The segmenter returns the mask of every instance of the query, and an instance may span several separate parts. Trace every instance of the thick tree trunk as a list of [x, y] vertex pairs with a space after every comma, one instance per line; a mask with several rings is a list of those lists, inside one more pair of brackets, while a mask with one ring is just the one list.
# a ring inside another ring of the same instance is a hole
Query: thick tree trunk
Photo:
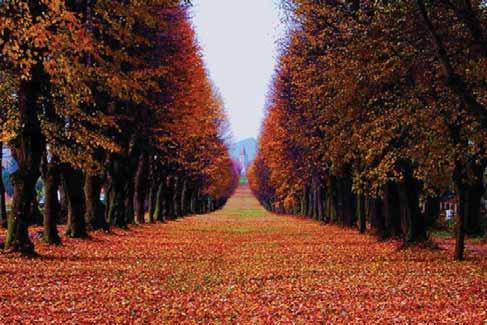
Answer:
[[196, 196], [196, 192], [193, 187], [193, 189], [190, 190], [190, 210], [191, 214], [195, 214], [197, 211], [196, 204], [197, 200]]
[[180, 212], [181, 216], [184, 216], [188, 214], [187, 199], [187, 180], [185, 179], [183, 180], [182, 181], [181, 191], [180, 204]]
[[83, 172], [67, 165], [62, 165], [62, 178], [63, 186], [66, 192], [66, 196], [68, 205], [68, 220], [66, 228], [66, 235], [73, 238], [84, 238], [88, 237], [84, 215], [84, 204], [83, 181], [84, 179]]
[[174, 177], [174, 185], [172, 195], [171, 205], [173, 206], [173, 220], [181, 216], [179, 204], [180, 202], [179, 196], [180, 198], [180, 182], [181, 182], [179, 177]]
[[100, 176], [87, 174], [85, 177], [84, 190], [86, 211], [85, 212], [85, 218], [86, 222], [92, 230], [98, 230], [102, 229], [108, 232], [109, 226], [105, 218], [105, 209], [104, 205], [101, 201], [100, 198], [102, 186], [102, 180]]
[[453, 178], [455, 185], [458, 198], [459, 204], [456, 223], [456, 243], [455, 248], [454, 259], [460, 261], [464, 259], [465, 235], [465, 215], [468, 208], [466, 197], [465, 175], [464, 174], [465, 170], [464, 165], [457, 161], [456, 165]]
[[46, 158], [43, 177], [45, 196], [45, 204], [43, 213], [44, 217], [43, 225], [44, 227], [44, 232], [43, 239], [45, 243], [57, 245], [61, 244], [61, 240], [57, 228], [60, 206], [58, 198], [58, 190], [60, 182], [60, 170], [58, 164], [54, 162], [48, 163]]
[[154, 217], [156, 221], [163, 222], [165, 221], [164, 210], [164, 203], [165, 189], [165, 185], [163, 181], [161, 181], [159, 185], [156, 197], [155, 209], [154, 213]]
[[366, 219], [365, 204], [366, 200], [364, 196], [365, 195], [359, 195], [357, 202], [358, 225], [359, 232], [363, 235], [366, 231]]
[[459, 206], [457, 215], [456, 226], [456, 240], [454, 258], [460, 261], [464, 259], [465, 235], [465, 213], [468, 207], [466, 203], [466, 192], [462, 184], [457, 184], [457, 193], [459, 200]]
[[163, 198], [164, 202], [165, 210], [165, 217], [170, 220], [175, 218], [175, 213], [173, 201], [174, 201], [174, 193], [176, 185], [175, 184], [174, 177], [170, 176], [166, 176], [162, 178], [166, 186], [164, 196]]
[[437, 196], [428, 196], [425, 200], [424, 216], [425, 220], [425, 224], [428, 229], [432, 228], [436, 226], [438, 222], [440, 213], [440, 198]]
[[323, 192], [323, 188], [321, 184], [318, 185], [317, 202], [317, 219], [321, 221], [324, 221], [324, 200], [325, 198]]
[[61, 224], [67, 224], [68, 212], [68, 201], [66, 193], [63, 183], [60, 178], [59, 191], [59, 206], [58, 223]]
[[337, 223], [339, 219], [338, 214], [338, 192], [336, 184], [336, 179], [334, 176], [330, 176], [328, 180], [327, 193], [327, 198], [326, 202], [327, 208], [327, 213], [326, 218], [327, 216], [327, 222], [333, 223]]
[[12, 212], [9, 218], [7, 236], [5, 244], [5, 248], [10, 251], [16, 251], [28, 254], [34, 253], [34, 245], [30, 240], [28, 234], [28, 225], [32, 215], [32, 207], [35, 197], [35, 186], [40, 174], [40, 168], [41, 158], [44, 147], [43, 137], [37, 115], [38, 107], [38, 98], [40, 93], [42, 78], [42, 67], [40, 64], [32, 69], [32, 79], [27, 81], [22, 81], [18, 93], [18, 115], [21, 128], [12, 146], [12, 151], [17, 163], [18, 169], [11, 176], [12, 181], [14, 188], [14, 193], [12, 207]]
[[414, 177], [412, 168], [407, 164], [403, 165], [404, 175], [404, 181], [398, 185], [398, 189], [400, 206], [401, 222], [404, 241], [406, 243], [420, 242], [427, 239], [424, 220], [419, 205], [419, 183]]
[[377, 235], [379, 239], [383, 240], [387, 238], [387, 234], [385, 228], [385, 223], [383, 211], [383, 203], [382, 199], [378, 198], [369, 198], [369, 213], [371, 224], [375, 229]]
[[388, 182], [384, 187], [383, 209], [384, 215], [384, 236], [387, 237], [394, 236], [392, 237], [397, 237], [401, 236], [402, 232], [401, 223], [400, 202], [399, 198], [398, 185], [393, 182]]
[[126, 171], [127, 163], [119, 154], [113, 154], [109, 166], [109, 191], [107, 208], [108, 210], [108, 214], [107, 218], [110, 224], [126, 230], [128, 225], [125, 201], [126, 195], [126, 185], [128, 176]]
[[135, 224], [135, 209], [134, 204], [135, 192], [134, 185], [135, 187], [134, 177], [133, 173], [129, 172], [129, 177], [125, 184], [125, 191], [124, 189], [125, 195], [125, 199], [124, 203], [125, 209], [125, 220], [126, 220], [128, 224]]
[[343, 178], [341, 182], [342, 184], [341, 188], [342, 192], [342, 206], [344, 221], [344, 225], [351, 228], [356, 226], [355, 209], [356, 201], [355, 196], [352, 190], [353, 181], [351, 177], [347, 175]]
[[300, 212], [301, 215], [304, 216], [306, 215], [307, 207], [307, 188], [306, 185], [303, 189], [303, 190], [300, 202], [301, 203]]
[[136, 222], [140, 224], [145, 223], [145, 204], [147, 193], [147, 189], [149, 185], [148, 180], [147, 157], [147, 153], [141, 153], [139, 159], [138, 165], [135, 177], [135, 189], [134, 200], [136, 215]]
[[0, 227], [6, 227], [7, 225], [7, 220], [6, 201], [6, 192], [3, 180], [3, 144], [4, 143], [0, 142]]
[[[148, 204], [148, 223], [153, 223], [155, 219], [154, 216], [157, 204], [157, 200], [158, 186], [161, 181], [162, 183], [162, 181], [159, 176], [152, 173], [152, 171], [151, 172], [150, 187], [149, 191]], [[152, 166], [151, 169], [152, 170]]]

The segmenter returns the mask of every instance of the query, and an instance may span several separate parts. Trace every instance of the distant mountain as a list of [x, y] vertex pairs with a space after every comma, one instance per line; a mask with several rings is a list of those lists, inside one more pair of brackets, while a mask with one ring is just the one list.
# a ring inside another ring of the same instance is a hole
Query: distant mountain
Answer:
[[230, 149], [230, 153], [233, 160], [240, 161], [242, 152], [244, 147], [246, 155], [249, 163], [253, 161], [255, 159], [256, 155], [257, 147], [257, 143], [256, 139], [252, 138], [250, 138], [238, 142], [232, 145]]

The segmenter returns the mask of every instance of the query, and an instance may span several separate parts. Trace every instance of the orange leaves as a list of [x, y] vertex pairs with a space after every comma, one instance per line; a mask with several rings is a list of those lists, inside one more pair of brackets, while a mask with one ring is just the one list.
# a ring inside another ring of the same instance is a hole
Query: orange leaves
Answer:
[[333, 226], [324, 226], [309, 220], [271, 215], [262, 210], [246, 188], [241, 188], [223, 211], [213, 214], [160, 224], [132, 227], [129, 232], [115, 229], [112, 234], [92, 233], [93, 240], [65, 239], [61, 247], [49, 247], [36, 242], [41, 258], [28, 259], [0, 254], [0, 322], [87, 323], [135, 324], [156, 323], [339, 323], [440, 323], [444, 322], [474, 324], [485, 322], [487, 305], [486, 257], [476, 253], [476, 259], [463, 263], [452, 263], [443, 250], [398, 250], [395, 242], [377, 242], [374, 238]]

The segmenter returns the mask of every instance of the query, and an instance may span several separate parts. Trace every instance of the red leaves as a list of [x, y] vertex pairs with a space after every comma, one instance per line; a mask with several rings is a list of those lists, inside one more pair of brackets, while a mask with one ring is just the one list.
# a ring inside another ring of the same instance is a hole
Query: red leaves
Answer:
[[50, 247], [36, 243], [41, 257], [29, 260], [7, 255], [0, 256], [0, 322], [83, 323], [213, 323], [217, 322], [260, 323], [290, 322], [303, 323], [408, 323], [481, 323], [486, 320], [487, 300], [486, 256], [476, 255], [475, 260], [459, 263], [451, 262], [446, 251], [418, 249], [398, 250], [395, 242], [377, 243], [375, 239], [333, 226], [321, 226], [317, 222], [290, 217], [278, 217], [264, 212], [246, 190], [241, 189], [223, 211], [210, 215], [190, 218], [165, 224], [133, 227], [129, 232], [118, 230], [111, 234], [94, 233], [92, 241], [65, 239], [63, 247]]

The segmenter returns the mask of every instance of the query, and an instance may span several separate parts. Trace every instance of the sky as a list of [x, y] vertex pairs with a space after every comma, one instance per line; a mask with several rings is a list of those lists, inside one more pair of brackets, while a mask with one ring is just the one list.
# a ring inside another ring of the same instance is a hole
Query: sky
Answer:
[[251, 137], [257, 138], [263, 117], [263, 112], [267, 93], [276, 63], [277, 53], [277, 42], [284, 28], [280, 21], [280, 11], [276, 0], [193, 0], [192, 16], [198, 39], [202, 48], [205, 61], [210, 76], [223, 97], [231, 125], [234, 138], [237, 141]]

